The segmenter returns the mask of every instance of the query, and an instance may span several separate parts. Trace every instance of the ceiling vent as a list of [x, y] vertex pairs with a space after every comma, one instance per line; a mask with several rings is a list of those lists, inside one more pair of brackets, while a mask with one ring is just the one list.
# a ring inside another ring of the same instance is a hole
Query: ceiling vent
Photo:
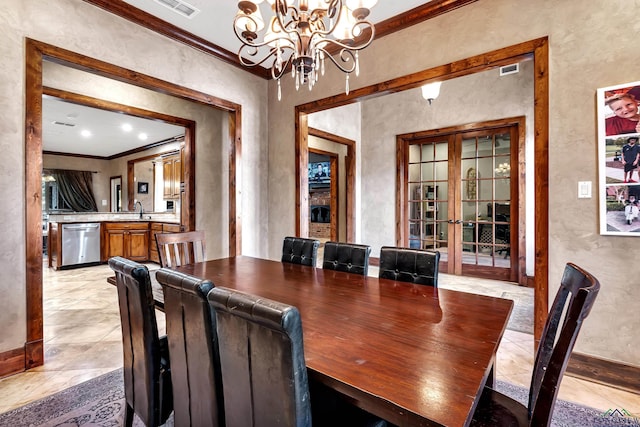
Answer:
[[518, 73], [519, 71], [519, 64], [518, 63], [505, 66], [500, 67], [500, 76], [501, 76]]
[[76, 125], [73, 123], [69, 123], [57, 121], [53, 121], [52, 124], [63, 126], [71, 127], [75, 127]]
[[179, 0], [155, 0], [155, 2], [169, 8], [177, 13], [188, 18], [192, 18], [200, 12], [200, 10], [189, 4], [183, 1]]

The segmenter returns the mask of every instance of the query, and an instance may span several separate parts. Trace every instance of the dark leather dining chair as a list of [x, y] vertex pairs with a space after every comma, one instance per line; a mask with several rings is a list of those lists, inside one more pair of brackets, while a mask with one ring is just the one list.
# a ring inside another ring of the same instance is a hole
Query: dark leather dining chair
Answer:
[[537, 350], [527, 406], [520, 403], [488, 387], [484, 389], [472, 421], [471, 426], [481, 427], [520, 426], [542, 427], [550, 425], [558, 390], [574, 345], [584, 319], [588, 316], [600, 288], [598, 280], [590, 274], [574, 264], [568, 263], [565, 268], [560, 286], [547, 318], [540, 343]]
[[197, 230], [195, 231], [172, 233], [160, 233], [156, 234], [157, 247], [161, 266], [172, 268], [204, 261], [206, 260], [206, 244], [204, 231]]
[[325, 243], [324, 247], [323, 264], [323, 269], [327, 269], [358, 274], [366, 276], [368, 272], [369, 260], [369, 255], [371, 250], [370, 246], [347, 243], [342, 243], [329, 241]]
[[305, 238], [293, 237], [284, 237], [282, 256], [281, 260], [282, 262], [312, 266], [316, 266], [317, 253], [320, 242], [318, 240]]
[[282, 303], [216, 286], [208, 294], [208, 300], [214, 310], [217, 323], [221, 368], [223, 383], [226, 426], [233, 427], [311, 426], [311, 403], [304, 354], [302, 324], [297, 308]]
[[429, 251], [416, 249], [402, 248], [383, 246], [380, 252], [379, 273], [379, 277], [399, 281], [409, 282], [437, 287], [438, 279], [438, 269], [440, 253], [436, 251]]
[[162, 267], [156, 274], [156, 278], [162, 287], [164, 296], [164, 304], [169, 350], [171, 357], [171, 371], [174, 394], [174, 422], [175, 426], [204, 427], [224, 426], [224, 409], [216, 327], [215, 320], [206, 296], [214, 286], [211, 281], [201, 279]]
[[124, 385], [126, 406], [125, 411], [125, 426], [133, 425], [134, 412], [146, 426], [158, 426], [165, 423], [173, 409], [171, 375], [167, 339], [158, 335], [153, 296], [148, 269], [143, 265], [121, 257], [109, 258], [109, 265], [115, 272], [122, 330]]

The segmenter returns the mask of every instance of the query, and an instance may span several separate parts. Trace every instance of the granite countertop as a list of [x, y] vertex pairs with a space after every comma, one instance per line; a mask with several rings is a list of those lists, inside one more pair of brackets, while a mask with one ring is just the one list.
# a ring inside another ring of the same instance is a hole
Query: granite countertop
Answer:
[[173, 212], [145, 212], [140, 219], [140, 213], [128, 212], [87, 212], [85, 213], [71, 213], [49, 214], [47, 221], [55, 223], [97, 222], [159, 222], [180, 224], [179, 216]]

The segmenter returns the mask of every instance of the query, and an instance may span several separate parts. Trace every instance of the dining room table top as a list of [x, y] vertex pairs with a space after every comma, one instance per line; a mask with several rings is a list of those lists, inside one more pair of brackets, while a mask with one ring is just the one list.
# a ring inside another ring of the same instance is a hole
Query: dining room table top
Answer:
[[297, 307], [300, 312], [303, 326], [305, 359], [310, 379], [322, 383], [347, 396], [352, 403], [397, 425], [428, 425], [461, 426], [469, 424], [485, 383], [491, 379], [497, 351], [514, 303], [510, 300], [427, 286], [243, 256], [237, 256], [177, 267], [178, 271], [211, 281], [216, 285], [278, 301]]

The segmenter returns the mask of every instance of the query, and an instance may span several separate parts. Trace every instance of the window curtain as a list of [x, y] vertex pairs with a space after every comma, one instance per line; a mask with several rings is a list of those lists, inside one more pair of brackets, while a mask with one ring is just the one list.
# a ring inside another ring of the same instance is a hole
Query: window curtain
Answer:
[[57, 184], [58, 190], [65, 202], [76, 212], [97, 212], [97, 206], [92, 189], [92, 172], [88, 171], [64, 170], [49, 170], [48, 172], [53, 176]]

